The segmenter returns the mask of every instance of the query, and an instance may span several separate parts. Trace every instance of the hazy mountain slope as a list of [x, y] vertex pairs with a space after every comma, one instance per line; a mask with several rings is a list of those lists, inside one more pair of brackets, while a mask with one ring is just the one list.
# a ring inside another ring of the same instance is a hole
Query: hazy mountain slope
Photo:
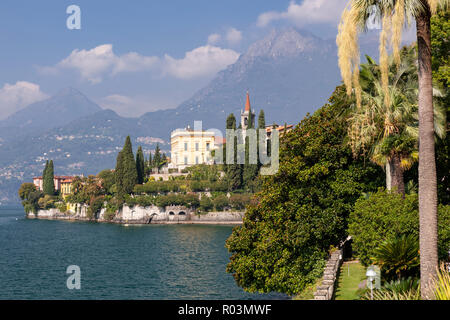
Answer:
[[[193, 120], [203, 120], [203, 129], [216, 128], [224, 130], [226, 116], [232, 112], [238, 117], [244, 106], [245, 93], [249, 89], [252, 107], [258, 111], [264, 109], [267, 123], [298, 123], [308, 112], [312, 112], [324, 104], [340, 80], [337, 64], [336, 47], [333, 40], [321, 40], [310, 33], [291, 28], [272, 32], [249, 47], [248, 51], [240, 56], [237, 62], [219, 73], [211, 83], [175, 109], [150, 112], [139, 118], [124, 118], [109, 110], [103, 110], [75, 89], [66, 89], [50, 99], [33, 104], [0, 123], [0, 157], [0, 202], [17, 201], [17, 189], [22, 182], [30, 180], [33, 175], [40, 175], [46, 159], [54, 159], [56, 174], [92, 174], [102, 169], [114, 167], [117, 153], [122, 146], [127, 135], [131, 136], [134, 148], [141, 144], [146, 152], [153, 150], [159, 140], [164, 151], [169, 151], [171, 130], [193, 124]], [[13, 136], [2, 135], [2, 128]]]
[[151, 127], [139, 123], [138, 119], [120, 117], [112, 110], [103, 110], [93, 114], [77, 119], [64, 126], [50, 130], [38, 135], [28, 135], [5, 144], [0, 149], [0, 202], [10, 202], [16, 198], [17, 189], [24, 180], [29, 180], [34, 176], [41, 175], [43, 168], [46, 159], [53, 159], [55, 164], [55, 174], [59, 175], [86, 174], [95, 174], [104, 169], [115, 167], [115, 162], [118, 151], [122, 148], [126, 136], [130, 134], [135, 150], [138, 144], [143, 146], [146, 156], [150, 150], [154, 150], [156, 143], [160, 143], [162, 150], [166, 151], [170, 148], [164, 141], [151, 137]]
[[237, 62], [218, 74], [216, 78], [206, 87], [198, 92], [190, 99], [175, 109], [148, 113], [141, 117], [154, 127], [156, 135], [167, 133], [167, 128], [185, 126], [195, 120], [202, 120], [205, 128], [217, 128], [222, 129], [227, 115], [233, 111], [237, 117], [244, 106], [246, 89], [250, 91], [252, 107], [258, 111], [264, 109], [266, 116], [266, 122], [289, 123], [298, 123], [307, 112], [312, 112], [324, 104], [340, 80], [337, 64], [336, 47], [333, 41], [322, 40], [307, 32], [291, 28], [278, 31], [274, 30], [264, 38], [250, 46], [247, 52], [240, 57]]
[[37, 134], [44, 132], [52, 128], [62, 126], [76, 119], [102, 110], [98, 105], [91, 101], [81, 93], [75, 89], [71, 88], [67, 88], [62, 90], [52, 97], [48, 99], [34, 103], [19, 111], [13, 114], [4, 120], [0, 121], [0, 137], [5, 140], [30, 133]]

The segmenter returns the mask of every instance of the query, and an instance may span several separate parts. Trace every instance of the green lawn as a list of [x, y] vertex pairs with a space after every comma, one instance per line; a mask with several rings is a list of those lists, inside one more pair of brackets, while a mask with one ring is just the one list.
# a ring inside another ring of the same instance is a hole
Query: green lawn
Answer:
[[340, 270], [340, 272], [335, 293], [335, 300], [355, 300], [359, 299], [357, 292], [359, 283], [365, 279], [366, 279], [365, 273], [366, 271], [365, 267], [358, 262], [351, 261], [349, 262], [344, 262]]
[[316, 287], [320, 285], [322, 281], [322, 278], [319, 278], [315, 283], [310, 285], [303, 290], [302, 292], [297, 295], [293, 297], [293, 300], [313, 300], [314, 298], [314, 292], [316, 291]]

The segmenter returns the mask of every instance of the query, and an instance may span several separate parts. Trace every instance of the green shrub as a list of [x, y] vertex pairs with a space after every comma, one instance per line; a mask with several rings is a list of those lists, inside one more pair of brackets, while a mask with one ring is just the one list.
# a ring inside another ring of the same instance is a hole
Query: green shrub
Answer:
[[375, 251], [375, 257], [374, 261], [380, 268], [383, 278], [387, 280], [399, 279], [409, 277], [419, 277], [419, 271], [420, 262], [419, 257], [419, 240], [416, 236], [410, 235], [402, 235], [392, 239], [385, 240]]
[[138, 203], [137, 198], [131, 196], [127, 194], [124, 197], [124, 203], [130, 207], [136, 206]]
[[30, 213], [36, 213], [34, 206], [28, 203], [24, 203], [23, 201], [24, 210], [27, 214]]
[[55, 197], [50, 195], [44, 195], [46, 196], [42, 197], [38, 200], [38, 204], [40, 209], [46, 209], [55, 208]]
[[197, 180], [199, 181], [204, 180], [212, 182], [218, 180], [220, 176], [220, 173], [218, 169], [218, 166], [214, 165], [198, 164], [200, 165], [196, 165], [188, 167], [187, 170], [189, 172], [188, 177], [189, 180]]
[[149, 181], [143, 185], [136, 185], [134, 188], [134, 193], [137, 194], [154, 194], [172, 192], [177, 192], [181, 190], [182, 189], [182, 185], [185, 184], [183, 181], [171, 180], [167, 181]]
[[35, 192], [37, 191], [36, 186], [32, 183], [23, 183], [19, 189], [18, 194], [21, 200], [28, 200], [29, 198], [30, 193]]
[[90, 200], [87, 216], [90, 219], [94, 219], [98, 216], [97, 215], [101, 210], [104, 204], [104, 197], [102, 196], [97, 196], [99, 197], [95, 197]]
[[[420, 300], [420, 283], [419, 279], [409, 277], [405, 279], [395, 280], [386, 283], [381, 289], [377, 289], [373, 291], [373, 300]], [[371, 300], [371, 294], [370, 290], [366, 290], [362, 298], [364, 300]]]
[[245, 209], [245, 208], [249, 203], [250, 205], [251, 196], [247, 194], [234, 194], [230, 196], [229, 202], [230, 204], [233, 209], [240, 210]]
[[142, 207], [147, 207], [153, 205], [155, 201], [155, 198], [152, 196], [137, 196], [135, 199], [137, 204]]
[[56, 208], [62, 213], [65, 213], [67, 211], [67, 207], [66, 203], [62, 202], [62, 203], [57, 204]]
[[213, 199], [213, 203], [215, 210], [220, 211], [225, 210], [223, 209], [229, 205], [229, 202], [227, 196], [223, 195], [220, 195]]
[[210, 191], [222, 192], [226, 192], [228, 190], [228, 186], [227, 182], [223, 180], [218, 180], [220, 181], [211, 182], [210, 185]]
[[167, 194], [169, 195], [164, 195], [158, 196], [154, 198], [153, 202], [156, 206], [161, 207], [172, 206], [170, 205], [179, 206], [185, 206], [190, 208], [194, 208], [198, 207], [200, 203], [197, 195], [193, 194]]
[[[399, 194], [379, 189], [379, 191], [368, 196], [359, 198], [356, 203], [353, 211], [350, 215], [348, 233], [353, 237], [353, 248], [357, 253], [357, 255], [364, 266], [370, 265], [375, 254], [375, 250], [381, 243], [387, 239], [392, 239], [399, 235], [408, 234], [418, 237], [419, 233], [418, 202], [418, 198], [417, 194], [407, 194], [404, 199]], [[440, 259], [446, 259], [448, 253], [450, 241], [450, 207], [441, 205], [438, 209], [438, 223], [439, 239], [438, 246]]]
[[208, 197], [203, 195], [200, 201], [200, 208], [203, 212], [207, 212], [212, 211], [210, 210], [214, 208], [212, 200]]
[[104, 219], [108, 221], [112, 221], [115, 217], [116, 213], [115, 211], [113, 212], [111, 212], [107, 210], [104, 214]]

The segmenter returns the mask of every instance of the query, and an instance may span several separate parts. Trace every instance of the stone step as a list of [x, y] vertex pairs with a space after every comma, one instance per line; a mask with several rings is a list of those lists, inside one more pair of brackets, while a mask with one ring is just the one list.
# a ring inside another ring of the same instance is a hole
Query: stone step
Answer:
[[330, 285], [323, 285], [323, 284], [319, 286], [315, 289], [318, 291], [323, 290], [327, 290], [328, 292], [329, 286]]
[[327, 274], [329, 275], [324, 275], [323, 278], [325, 280], [333, 280], [333, 281], [335, 280], [335, 276], [331, 274]]
[[316, 290], [315, 296], [316, 295], [320, 295], [327, 296], [328, 294], [328, 290]]

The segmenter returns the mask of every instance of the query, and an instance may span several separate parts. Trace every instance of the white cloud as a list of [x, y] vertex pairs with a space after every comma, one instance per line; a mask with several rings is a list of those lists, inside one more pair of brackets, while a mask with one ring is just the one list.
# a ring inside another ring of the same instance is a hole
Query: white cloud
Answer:
[[151, 69], [160, 60], [156, 57], [151, 57], [143, 56], [135, 52], [130, 52], [120, 56], [116, 55], [113, 51], [113, 46], [110, 44], [103, 44], [89, 50], [81, 49], [83, 50], [76, 49], [71, 52], [71, 54], [53, 67], [40, 67], [39, 70], [45, 74], [56, 74], [59, 69], [74, 69], [78, 71], [83, 79], [87, 80], [94, 84], [102, 81], [104, 76], [108, 74], [113, 75], [123, 72], [136, 72]]
[[214, 33], [208, 36], [208, 40], [207, 43], [213, 45], [218, 43], [221, 39], [221, 35], [216, 33]]
[[134, 72], [151, 69], [153, 67], [159, 62], [159, 58], [152, 56], [146, 57], [148, 56], [143, 56], [135, 52], [130, 52], [116, 59], [116, 63], [114, 67], [113, 74], [121, 72]]
[[164, 109], [172, 107], [153, 101], [152, 102], [153, 97], [149, 97], [141, 96], [131, 97], [123, 95], [117, 94], [113, 94], [102, 98], [97, 101], [100, 106], [105, 109], [110, 109], [114, 111], [120, 115], [126, 117], [138, 117], [146, 112], [153, 111], [160, 109]]
[[231, 45], [235, 45], [239, 43], [242, 39], [242, 32], [234, 28], [230, 28], [227, 33], [226, 36], [226, 38], [229, 44]]
[[133, 99], [127, 96], [117, 94], [113, 94], [105, 97], [100, 100], [99, 104], [102, 108], [109, 109], [113, 110], [121, 115], [126, 115], [130, 116], [134, 113], [132, 109], [133, 109], [133, 105], [134, 103]]
[[337, 25], [343, 10], [347, 4], [348, 0], [304, 0], [301, 4], [297, 4], [295, 1], [291, 1], [286, 11], [282, 12], [273, 11], [264, 13], [259, 16], [256, 24], [261, 27], [267, 26], [269, 24], [273, 21], [280, 20], [287, 20], [300, 27], [308, 24], [323, 23], [331, 23]]
[[165, 62], [164, 69], [165, 73], [181, 79], [189, 79], [199, 77], [212, 75], [232, 64], [239, 58], [239, 53], [236, 52], [230, 49], [224, 49], [210, 45], [206, 45], [195, 49], [186, 53], [184, 58], [180, 59], [175, 59], [168, 55], [165, 55]]
[[90, 50], [80, 50], [76, 49], [66, 58], [56, 65], [61, 68], [72, 68], [78, 70], [83, 78], [88, 80], [93, 83], [101, 82], [103, 74], [109, 70], [114, 65], [116, 57], [113, 52], [111, 44], [105, 44], [96, 47]]
[[6, 83], [0, 90], [0, 120], [3, 119], [25, 107], [32, 103], [48, 98], [48, 95], [42, 92], [39, 85], [25, 81], [18, 81], [14, 84], [10, 84]]
[[[188, 79], [205, 76], [210, 76], [223, 69], [237, 60], [240, 54], [230, 49], [223, 49], [219, 47], [211, 45], [202, 46], [185, 53], [184, 59], [176, 59], [167, 54], [162, 58], [151, 56], [144, 56], [135, 52], [130, 52], [120, 56], [116, 55], [111, 44], [103, 44], [89, 50], [83, 49], [82, 50], [76, 49], [72, 51], [70, 55], [52, 67], [38, 67], [40, 72], [49, 75], [55, 75], [64, 69], [73, 69], [79, 72], [82, 78], [94, 84], [101, 82], [106, 75], [114, 76], [119, 73], [128, 72], [138, 72], [152, 70], [167, 75], [182, 79]], [[234, 31], [230, 37], [231, 41], [237, 41], [239, 37]], [[208, 40], [215, 41], [219, 41], [220, 36], [215, 35]]]

